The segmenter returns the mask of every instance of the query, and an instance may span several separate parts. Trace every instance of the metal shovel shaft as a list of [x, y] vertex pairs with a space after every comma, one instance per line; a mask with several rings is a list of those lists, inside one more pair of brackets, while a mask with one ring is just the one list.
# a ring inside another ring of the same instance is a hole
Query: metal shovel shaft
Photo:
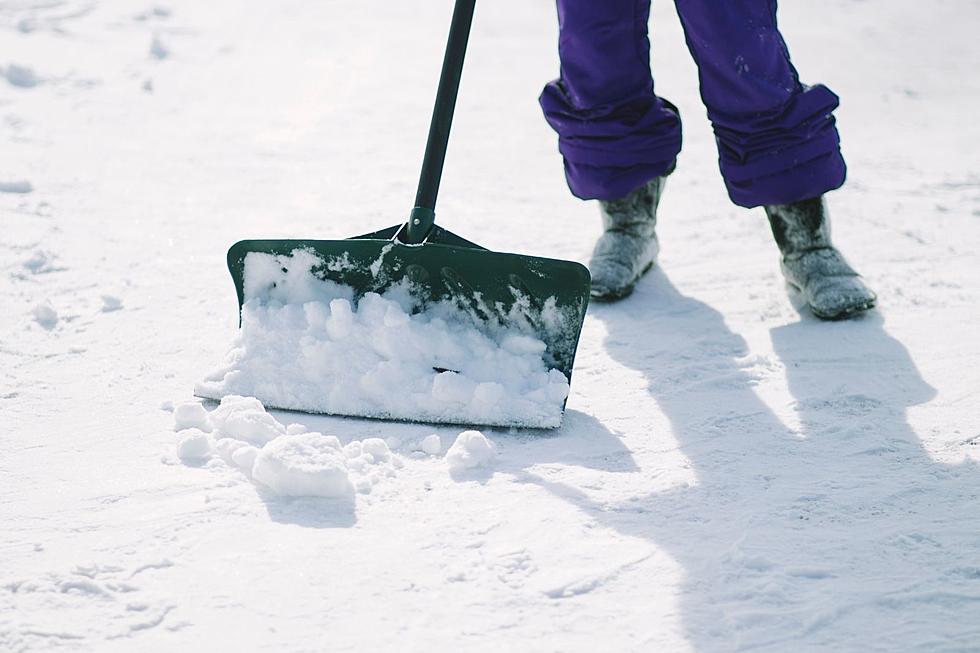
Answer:
[[435, 206], [441, 179], [458, 92], [475, 6], [475, 0], [457, 0], [452, 19], [436, 98], [415, 201], [403, 240], [409, 244], [418, 244], [424, 241], [434, 224]]

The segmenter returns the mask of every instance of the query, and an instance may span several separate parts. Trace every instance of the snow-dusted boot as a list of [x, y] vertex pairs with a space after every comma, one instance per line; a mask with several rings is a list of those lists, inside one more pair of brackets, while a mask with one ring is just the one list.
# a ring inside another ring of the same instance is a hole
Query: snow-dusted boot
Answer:
[[597, 301], [615, 301], [629, 295], [642, 275], [651, 268], [659, 251], [659, 247], [655, 231], [657, 209], [666, 177], [656, 178], [621, 199], [608, 201], [599, 201], [604, 231], [595, 246], [589, 265], [592, 277], [591, 296]]
[[872, 308], [876, 301], [876, 294], [865, 285], [858, 274], [844, 259], [840, 252], [832, 245], [826, 205], [822, 197], [781, 205], [768, 205], [764, 207], [776, 241], [782, 255], [782, 271], [788, 282], [799, 291], [815, 316], [827, 320], [843, 319]]

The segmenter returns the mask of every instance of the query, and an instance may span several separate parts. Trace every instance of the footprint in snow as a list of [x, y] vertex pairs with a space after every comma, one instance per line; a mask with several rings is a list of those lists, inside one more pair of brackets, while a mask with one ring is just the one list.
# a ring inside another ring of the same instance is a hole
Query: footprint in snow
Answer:
[[[6, 624], [8, 634], [13, 634], [16, 640], [39, 644], [62, 640], [79, 640], [130, 637], [164, 624], [169, 614], [177, 608], [162, 592], [154, 589], [155, 577], [146, 570], [159, 570], [152, 573], [163, 573], [175, 564], [168, 559], [148, 561], [133, 569], [110, 565], [81, 565], [68, 572], [50, 571], [37, 576], [16, 579], [1, 588], [8, 590], [5, 599], [12, 609], [5, 614], [11, 617]], [[46, 604], [57, 609], [31, 613], [31, 607]], [[98, 624], [98, 629], [80, 626], [85, 623]]]

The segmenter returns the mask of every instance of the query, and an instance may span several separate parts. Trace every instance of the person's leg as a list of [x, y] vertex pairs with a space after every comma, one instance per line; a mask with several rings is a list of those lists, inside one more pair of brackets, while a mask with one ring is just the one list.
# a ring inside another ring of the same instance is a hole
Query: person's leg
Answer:
[[846, 171], [832, 112], [838, 105], [838, 97], [824, 85], [806, 86], [801, 84], [776, 23], [776, 0], [675, 0], [689, 48], [699, 68], [701, 94], [715, 131], [720, 157], [720, 167], [733, 203], [746, 207], [787, 203], [819, 196], [842, 185]]
[[675, 0], [691, 53], [698, 64], [702, 97], [715, 130], [721, 170], [732, 202], [745, 207], [764, 206], [782, 257], [782, 270], [787, 281], [798, 290], [813, 313], [823, 319], [842, 319], [874, 307], [877, 298], [830, 241], [829, 221], [823, 194], [843, 185], [846, 173], [832, 111], [838, 106], [838, 97], [823, 85], [807, 86], [801, 84], [776, 23], [776, 0]]
[[559, 49], [562, 76], [546, 85], [540, 100], [546, 119], [559, 135], [559, 150], [563, 156], [567, 181], [573, 194], [582, 199], [618, 200], [671, 170], [681, 146], [681, 125], [676, 109], [655, 95], [649, 64], [649, 42], [647, 33], [651, 0], [557, 0], [560, 29]]

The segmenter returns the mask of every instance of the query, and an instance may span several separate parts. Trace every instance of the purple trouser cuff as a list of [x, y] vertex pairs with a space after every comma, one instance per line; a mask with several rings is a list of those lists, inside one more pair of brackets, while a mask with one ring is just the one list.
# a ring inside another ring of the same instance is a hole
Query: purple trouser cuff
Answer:
[[603, 105], [585, 110], [575, 108], [559, 79], [546, 85], [540, 100], [547, 122], [559, 133], [559, 150], [564, 159], [566, 178], [572, 194], [582, 199], [611, 200], [621, 198], [650, 180], [663, 174], [673, 166], [682, 144], [680, 119], [673, 105], [650, 92], [614, 105]]
[[[824, 86], [802, 86], [776, 23], [776, 0], [675, 0], [689, 49], [698, 66], [701, 94], [715, 131], [721, 171], [732, 201], [744, 207], [786, 203], [814, 197], [841, 186], [846, 173], [833, 114], [839, 98]], [[574, 195], [584, 199], [618, 199], [672, 167], [681, 147], [680, 117], [666, 101], [656, 96], [649, 66], [648, 20], [650, 0], [559, 0], [561, 78], [548, 84], [539, 99], [548, 122], [557, 131], [569, 186]]]
[[788, 203], [817, 196], [841, 186], [845, 180], [846, 168], [840, 152], [840, 142], [832, 112], [838, 105], [838, 97], [823, 85], [817, 85], [801, 90], [776, 112], [732, 117], [709, 111], [718, 144], [720, 168], [732, 202], [743, 207]]

